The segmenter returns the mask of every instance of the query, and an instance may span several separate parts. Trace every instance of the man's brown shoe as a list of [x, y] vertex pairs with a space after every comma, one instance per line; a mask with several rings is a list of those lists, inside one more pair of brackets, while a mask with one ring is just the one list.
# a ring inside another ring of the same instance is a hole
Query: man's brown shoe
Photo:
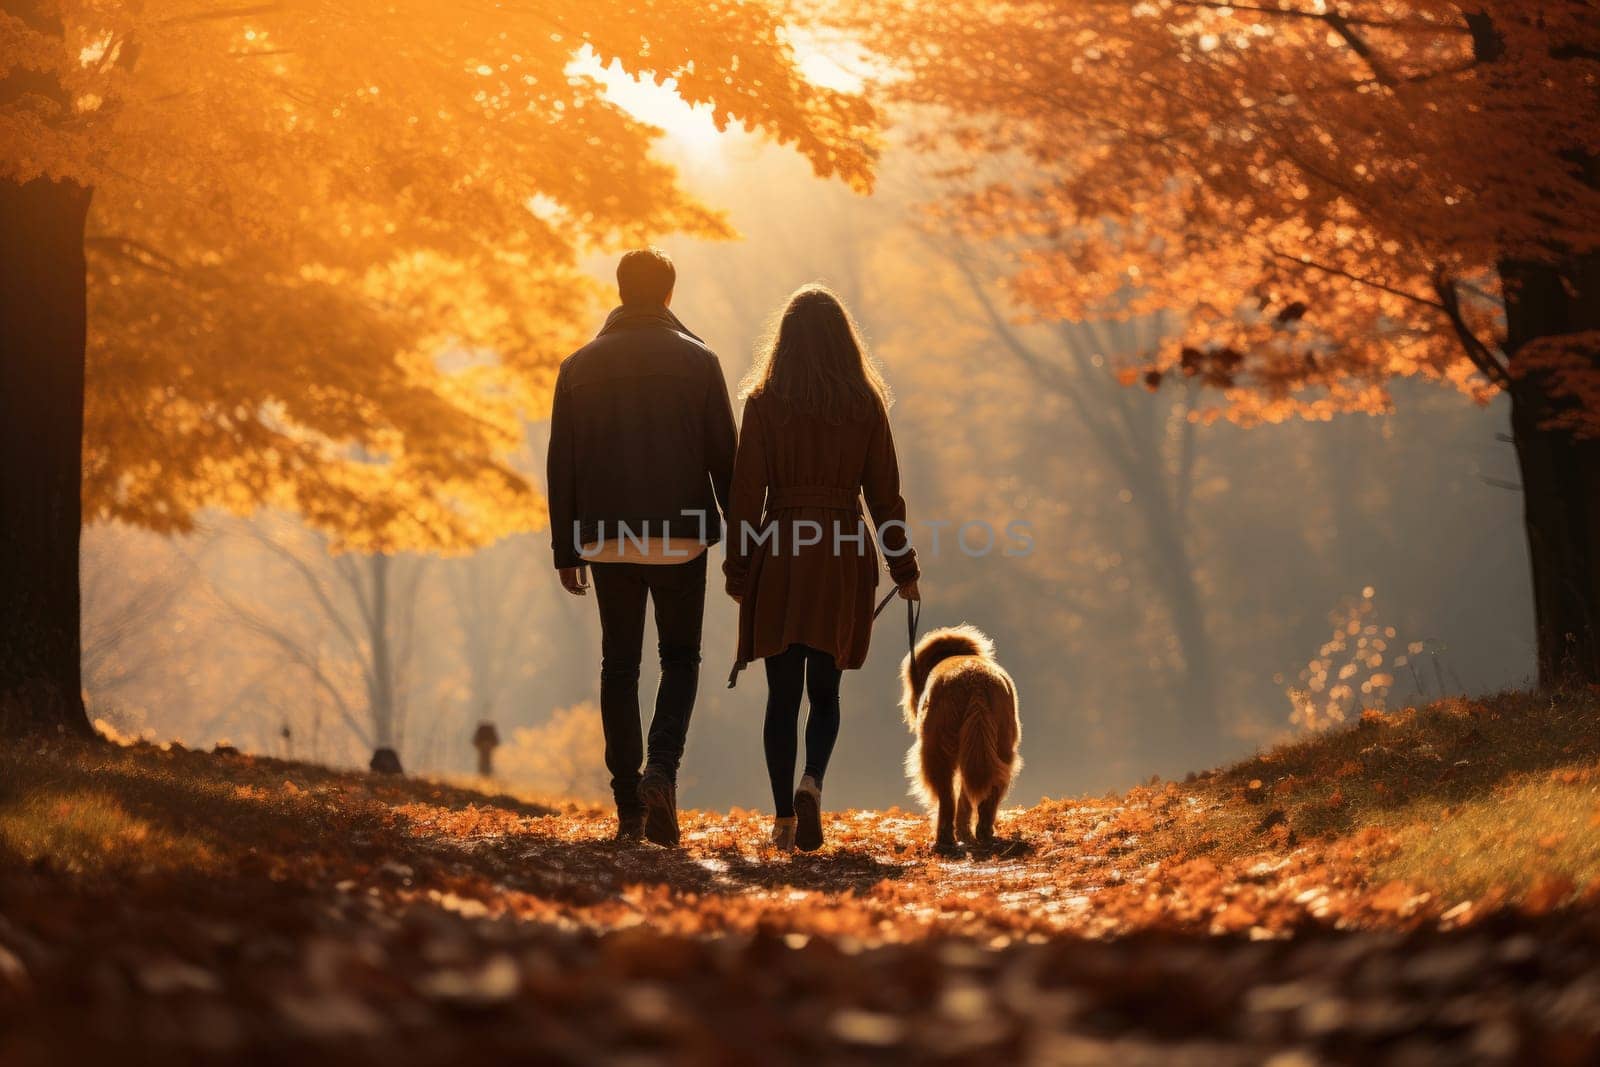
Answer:
[[645, 809], [644, 837], [654, 843], [668, 847], [678, 847], [680, 839], [676, 807], [676, 784], [663, 772], [655, 768], [647, 768], [638, 786], [638, 796]]
[[617, 818], [618, 822], [617, 827], [613, 840], [619, 843], [635, 842], [643, 839], [645, 831], [645, 817], [643, 813], [623, 813], [619, 812]]

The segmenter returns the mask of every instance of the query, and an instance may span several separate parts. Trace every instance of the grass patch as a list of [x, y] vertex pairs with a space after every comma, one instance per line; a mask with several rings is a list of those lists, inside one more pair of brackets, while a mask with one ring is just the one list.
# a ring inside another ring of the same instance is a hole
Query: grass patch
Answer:
[[324, 850], [380, 857], [397, 842], [409, 824], [405, 811], [415, 807], [446, 812], [482, 807], [518, 816], [549, 811], [512, 797], [496, 796], [426, 779], [386, 779], [250, 755], [216, 755], [172, 745], [13, 741], [0, 744], [0, 859], [82, 875], [234, 874], [243, 866], [267, 864], [282, 870], [307, 870], [330, 857]]
[[159, 856], [163, 862], [183, 864], [200, 870], [210, 866], [213, 858], [202, 843], [169, 832], [146, 819], [130, 814], [117, 797], [105, 791], [57, 783], [56, 789], [0, 804], [0, 852], [27, 863], [48, 862], [73, 873], [108, 873], [137, 857]]
[[1563, 771], [1549, 776], [1523, 775], [1486, 796], [1440, 810], [1430, 804], [1397, 831], [1394, 857], [1377, 865], [1376, 875], [1430, 886], [1450, 899], [1470, 899], [1501, 892], [1523, 899], [1532, 891], [1550, 894], [1563, 884], [1570, 890], [1600, 884], [1600, 786], [1593, 775], [1568, 778]]
[[1562, 883], [1579, 890], [1600, 884], [1600, 694], [1587, 691], [1555, 697], [1513, 692], [1482, 700], [1456, 700], [1385, 714], [1369, 712], [1356, 725], [1284, 744], [1228, 768], [1196, 777], [1178, 789], [1182, 815], [1155, 821], [1139, 843], [1142, 853], [1238, 859], [1277, 845], [1316, 844], [1360, 850], [1376, 881], [1401, 879], [1453, 899], [1500, 893], [1514, 899]]

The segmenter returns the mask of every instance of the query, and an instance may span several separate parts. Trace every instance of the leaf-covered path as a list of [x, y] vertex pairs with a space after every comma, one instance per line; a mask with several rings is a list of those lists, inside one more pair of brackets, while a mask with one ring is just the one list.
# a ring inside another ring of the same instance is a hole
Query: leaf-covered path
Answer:
[[[576, 809], [545, 815], [485, 806], [459, 811], [403, 806], [398, 831], [404, 843], [370, 875], [397, 899], [435, 899], [442, 890], [471, 910], [605, 930], [647, 923], [656, 930], [678, 934], [747, 933], [760, 929], [851, 938], [868, 945], [949, 933], [1003, 942], [1064, 934], [1105, 936], [1157, 928], [1196, 933], [1283, 936], [1307, 925], [1408, 925], [1439, 911], [1431, 897], [1396, 883], [1373, 888], [1360, 867], [1357, 849], [1335, 858], [1317, 849], [1276, 848], [1237, 861], [1146, 859], [1137, 830], [1193, 814], [1195, 802], [1171, 788], [1100, 801], [1051, 802], [1007, 813], [1001, 828], [1027, 842], [1029, 850], [1015, 859], [975, 855], [943, 860], [929, 853], [927, 821], [906, 811], [851, 811], [827, 817], [828, 846], [817, 854], [780, 855], [765, 847], [766, 816], [685, 811], [681, 850], [609, 842], [612, 823], [603, 811]], [[366, 892], [365, 880], [344, 887]]]
[[1594, 712], [1546, 727], [1551, 752], [1472, 777], [1471, 748], [1496, 730], [1526, 727], [1508, 707], [1505, 723], [1473, 710], [1428, 724], [1371, 726], [1313, 751], [1282, 751], [1186, 784], [1151, 784], [1118, 797], [1051, 802], [1007, 814], [1001, 828], [1032, 846], [1019, 858], [933, 858], [923, 819], [903, 812], [846, 812], [829, 817], [829, 845], [818, 855], [780, 856], [763, 847], [765, 820], [754, 813], [684, 813], [685, 848], [612, 844], [606, 813], [569, 804], [552, 807], [425, 781], [393, 782], [264, 759], [143, 746], [5, 750], [0, 763], [0, 1063], [44, 1064], [86, 1059], [426, 1063], [473, 1059], [569, 1062], [1148, 1062], [1485, 1061], [1590, 1062], [1600, 1053], [1600, 930], [1595, 889], [1555, 875], [1471, 894], [1448, 879], [1402, 879], [1410, 824], [1358, 812], [1358, 789], [1389, 797], [1388, 780], [1417, 783], [1407, 805], [1445, 804], [1437, 835], [1485, 804], [1511, 805], [1518, 780], [1556, 790], [1580, 830], [1538, 837], [1545, 856], [1584, 855], [1600, 819], [1595, 754], [1578, 744]]

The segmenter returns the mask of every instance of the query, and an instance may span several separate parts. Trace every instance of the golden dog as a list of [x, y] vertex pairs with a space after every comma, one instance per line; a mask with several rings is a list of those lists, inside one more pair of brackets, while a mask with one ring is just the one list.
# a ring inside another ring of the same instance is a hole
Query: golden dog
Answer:
[[[963, 625], [933, 631], [922, 639], [902, 663], [904, 717], [916, 738], [905, 759], [906, 771], [914, 792], [928, 809], [936, 809], [936, 851], [954, 853], [958, 841], [993, 846], [995, 814], [1022, 762], [1018, 752], [1021, 732], [1017, 694], [1012, 678], [995, 662], [992, 641], [975, 627]], [[976, 833], [971, 823], [976, 811]]]

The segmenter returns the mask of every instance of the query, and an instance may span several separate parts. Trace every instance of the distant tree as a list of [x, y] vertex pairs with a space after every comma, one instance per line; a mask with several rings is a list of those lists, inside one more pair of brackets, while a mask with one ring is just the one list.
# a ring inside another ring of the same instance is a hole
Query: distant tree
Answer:
[[1536, 607], [1540, 682], [1600, 682], [1600, 157], [1600, 5], [1592, 0], [1288, 0], [1238, 4], [1212, 0], [1100, 0], [1047, 4], [961, 0], [933, 6], [886, 0], [855, 9], [853, 23], [893, 66], [884, 91], [904, 105], [943, 116], [921, 148], [966, 159], [966, 190], [946, 203], [945, 224], [980, 238], [1026, 245], [1009, 281], [1032, 312], [1054, 320], [1177, 311], [1180, 328], [1135, 378], [1153, 387], [1174, 376], [1221, 389], [1226, 414], [1244, 424], [1389, 407], [1388, 382], [1409, 375], [1444, 382], [1480, 399], [1506, 391], [1521, 469]]
[[594, 294], [577, 263], [587, 250], [666, 231], [727, 234], [721, 217], [684, 194], [650, 149], [658, 132], [610, 104], [596, 80], [567, 73], [578, 51], [675, 84], [680, 96], [795, 145], [819, 170], [865, 184], [871, 159], [870, 112], [857, 98], [810, 85], [800, 74], [778, 16], [764, 3], [701, 5], [678, 0], [466, 6], [408, 0], [388, 5], [274, 3], [218, 7], [177, 0], [118, 6], [89, 0], [16, 0], [0, 16], [0, 333], [6, 340], [0, 375], [0, 719], [87, 731], [80, 695], [77, 550], [82, 511], [180, 531], [200, 506], [288, 505], [348, 546], [379, 553], [485, 541], [538, 503], [501, 455], [517, 428], [508, 406], [537, 407]]
[[403, 752], [416, 657], [416, 625], [424, 579], [431, 561], [425, 556], [332, 551], [327, 536], [282, 522], [266, 528], [260, 519], [248, 526], [250, 540], [266, 551], [293, 579], [295, 611], [284, 613], [242, 600], [220, 580], [212, 588], [240, 622], [270, 645], [281, 661], [301, 672], [363, 746], [374, 751]]
[[[283, 728], [288, 727], [296, 753], [322, 756], [320, 721], [330, 711], [317, 696], [307, 699], [305, 680], [295, 671], [286, 671], [280, 650], [261, 641], [259, 633], [237, 625], [237, 614], [214, 593], [224, 575], [226, 588], [259, 569], [261, 559], [240, 560], [226, 524], [201, 525], [194, 533], [174, 538], [113, 521], [85, 530], [82, 554], [83, 625], [82, 634], [84, 691], [89, 714], [127, 737], [153, 732], [160, 739], [207, 745], [224, 738], [239, 747], [284, 749]], [[259, 609], [278, 592], [305, 598], [282, 581], [258, 585], [254, 598]]]
[[[81, 566], [83, 604], [82, 655], [84, 686], [91, 712], [97, 715], [109, 713], [112, 705], [181, 653], [178, 649], [149, 640], [151, 630], [191, 596], [201, 574], [194, 558], [164, 548], [159, 552], [147, 541], [107, 538], [84, 544]], [[127, 732], [137, 733], [126, 723], [118, 723]]]
[[533, 666], [535, 646], [542, 636], [534, 622], [540, 603], [556, 587], [550, 579], [547, 546], [533, 544], [531, 537], [505, 541], [462, 558], [444, 561], [442, 568], [456, 623], [459, 662], [466, 668], [467, 708], [463, 723], [493, 721], [505, 710], [502, 705]]
[[1167, 714], [1143, 725], [1143, 745], [1155, 749], [1164, 739], [1177, 739], [1190, 754], [1213, 750], [1221, 740], [1218, 666], [1189, 518], [1199, 448], [1194, 423], [1186, 417], [1194, 406], [1195, 390], [1187, 390], [1182, 405], [1161, 404], [1121, 388], [1112, 368], [1116, 358], [1143, 358], [1163, 342], [1163, 316], [1104, 322], [1051, 321], [1042, 336], [1013, 322], [1010, 305], [998, 301], [977, 269], [957, 252], [955, 263], [1000, 350], [1014, 360], [1037, 386], [1061, 398], [1087, 434], [1098, 460], [1121, 484], [1145, 545], [1142, 558], [1177, 647]]

